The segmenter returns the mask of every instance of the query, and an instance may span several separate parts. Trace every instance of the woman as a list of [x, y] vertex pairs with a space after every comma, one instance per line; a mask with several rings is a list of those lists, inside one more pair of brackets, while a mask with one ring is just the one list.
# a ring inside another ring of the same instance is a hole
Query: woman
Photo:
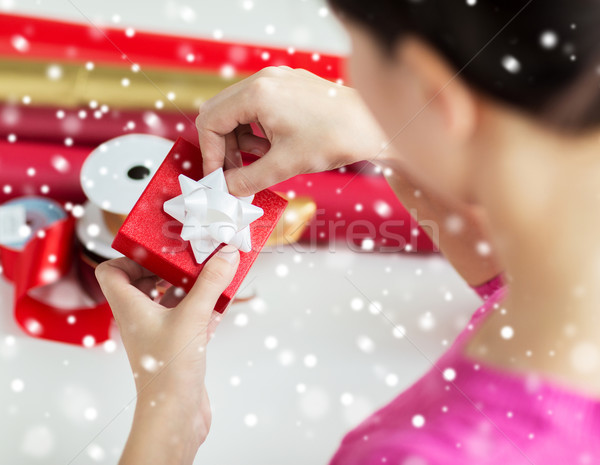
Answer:
[[[600, 246], [596, 238], [600, 220], [600, 27], [600, 4], [594, 1], [476, 0], [330, 0], [351, 38], [353, 50], [349, 65], [354, 90], [328, 83], [302, 70], [269, 68], [227, 89], [202, 107], [197, 123], [206, 173], [224, 165], [230, 190], [237, 195], [248, 195], [295, 174], [329, 169], [366, 158], [380, 165], [401, 201], [440, 226], [440, 248], [468, 282], [489, 298], [449, 349], [423, 378], [347, 435], [331, 464], [583, 464], [600, 463], [600, 327], [597, 316], [600, 303]], [[163, 307], [150, 301], [142, 292], [155, 282], [133, 262], [123, 259], [98, 267], [98, 277], [115, 314], [136, 378], [139, 395], [133, 427], [121, 463], [191, 463], [210, 427], [210, 410], [204, 384], [205, 346], [217, 320], [210, 320], [214, 302], [232, 278], [238, 259], [237, 252], [227, 247], [207, 264], [193, 290], [179, 304], [175, 294], [166, 296]], [[158, 374], [144, 371], [139, 362], [145, 353], [167, 361]], [[242, 169], [238, 149], [254, 152], [262, 158]], [[250, 122], [261, 124], [267, 139], [251, 135]], [[500, 271], [509, 283], [509, 292], [498, 288]]]

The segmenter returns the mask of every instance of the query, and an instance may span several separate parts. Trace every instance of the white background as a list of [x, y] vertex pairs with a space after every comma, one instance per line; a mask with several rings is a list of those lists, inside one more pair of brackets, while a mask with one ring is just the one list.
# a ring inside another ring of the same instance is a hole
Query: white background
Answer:
[[[209, 346], [207, 384], [213, 410], [213, 425], [208, 439], [199, 452], [195, 464], [238, 465], [253, 463], [300, 465], [326, 463], [335, 451], [343, 434], [375, 409], [386, 404], [427, 370], [459, 331], [480, 302], [440, 256], [390, 255], [351, 252], [338, 245], [335, 251], [324, 249], [306, 253], [289, 247], [280, 251], [268, 250], [262, 253], [247, 279], [245, 292], [256, 292], [259, 297], [250, 302], [234, 304]], [[131, 422], [135, 391], [126, 356], [115, 330], [116, 351], [109, 353], [101, 347], [87, 349], [25, 337], [12, 320], [12, 286], [0, 278], [0, 464], [116, 464]], [[94, 22], [209, 37], [218, 29], [227, 38], [320, 51], [348, 52], [348, 43], [341, 30], [319, 1], [303, 0], [148, 1], [84, 0], [29, 1], [0, 0], [3, 10], [84, 22], [82, 12]], [[394, 337], [392, 323], [404, 326], [410, 339]], [[248, 414], [256, 416], [257, 424], [249, 428], [245, 421]], [[316, 356], [316, 366], [306, 366], [305, 356]], [[268, 348], [264, 340], [274, 336], [277, 347]], [[21, 392], [13, 390], [15, 379], [25, 384]], [[373, 301], [383, 312], [370, 311]]]

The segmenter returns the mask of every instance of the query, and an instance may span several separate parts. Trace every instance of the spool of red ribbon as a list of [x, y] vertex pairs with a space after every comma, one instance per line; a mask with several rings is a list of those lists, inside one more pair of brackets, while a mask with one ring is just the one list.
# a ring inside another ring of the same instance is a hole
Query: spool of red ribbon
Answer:
[[[22, 197], [0, 207], [7, 213], [7, 208], [24, 209], [30, 222], [20, 226], [29, 232], [20, 243], [3, 241], [5, 245], [0, 245], [0, 262], [5, 277], [14, 283], [14, 316], [20, 326], [29, 336], [68, 343], [89, 346], [107, 341], [113, 314], [105, 301], [96, 301], [95, 305], [89, 307], [65, 308], [44, 301], [33, 295], [36, 289], [56, 283], [72, 272], [79, 276], [79, 270], [71, 268], [78, 266], [74, 258], [75, 246], [74, 233], [75, 219], [66, 213], [59, 204], [49, 199], [37, 197]], [[10, 218], [4, 218], [3, 225], [6, 228]], [[49, 216], [48, 212], [58, 212]], [[39, 218], [33, 222], [29, 218]]]

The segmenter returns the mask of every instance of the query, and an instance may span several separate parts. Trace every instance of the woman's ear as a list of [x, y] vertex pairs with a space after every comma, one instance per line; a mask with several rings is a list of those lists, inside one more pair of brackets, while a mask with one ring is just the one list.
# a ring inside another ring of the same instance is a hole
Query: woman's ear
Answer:
[[475, 131], [477, 123], [477, 95], [463, 81], [460, 76], [460, 72], [450, 65], [445, 59], [426, 43], [418, 38], [409, 37], [399, 42], [396, 52], [400, 61], [408, 72], [414, 75], [421, 91], [425, 106], [434, 111], [438, 112], [448, 136], [456, 142], [463, 142], [471, 137]]

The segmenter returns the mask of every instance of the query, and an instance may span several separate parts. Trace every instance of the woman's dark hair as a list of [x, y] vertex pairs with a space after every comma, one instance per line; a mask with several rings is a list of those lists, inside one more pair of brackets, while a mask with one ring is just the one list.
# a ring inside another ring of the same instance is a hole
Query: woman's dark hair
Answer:
[[490, 96], [565, 129], [584, 129], [600, 126], [600, 0], [329, 0], [330, 5], [340, 16], [367, 28], [386, 51], [391, 52], [399, 40], [408, 35], [417, 36], [431, 45], [454, 66], [461, 77], [472, 86]]

